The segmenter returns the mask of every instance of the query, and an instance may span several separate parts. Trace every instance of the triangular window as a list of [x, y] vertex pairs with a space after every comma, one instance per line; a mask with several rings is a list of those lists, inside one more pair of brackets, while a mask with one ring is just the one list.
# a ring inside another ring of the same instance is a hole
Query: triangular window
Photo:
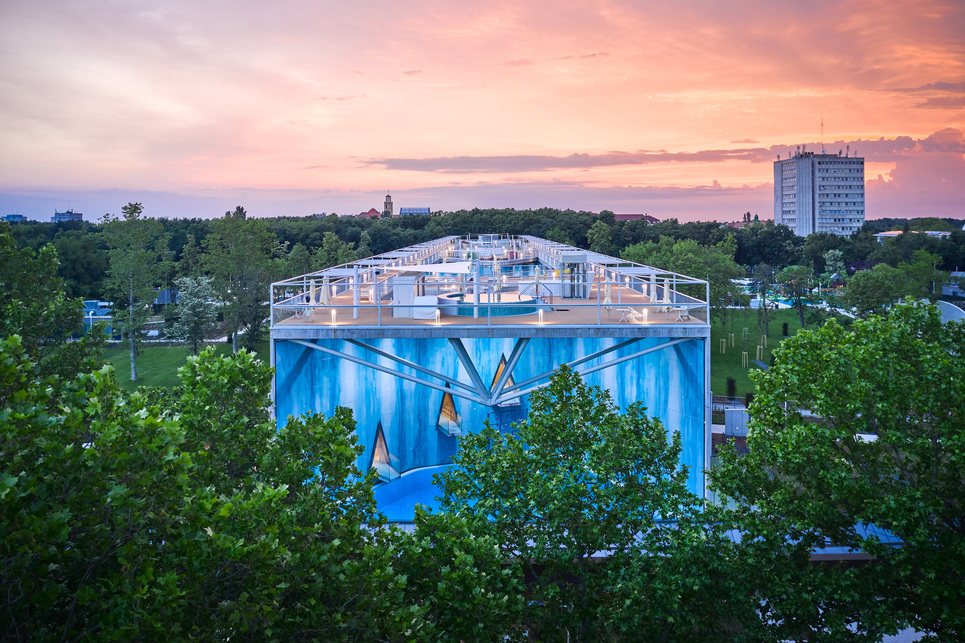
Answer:
[[[505, 355], [501, 355], [500, 361], [490, 387], [490, 392], [495, 391], [495, 387], [507, 365], [507, 361]], [[520, 405], [518, 397], [504, 402], [500, 406]], [[503, 391], [515, 385], [512, 375], [510, 375], [507, 380], [503, 388]]]
[[[457, 412], [452, 394], [447, 391], [444, 394], [440, 408], [437, 423], [437, 428], [445, 434], [449, 436], [458, 436], [462, 435], [461, 426], [461, 418]], [[451, 388], [446, 383], [446, 389]]]
[[375, 469], [379, 477], [382, 481], [386, 482], [399, 476], [398, 467], [398, 459], [391, 455], [388, 449], [384, 433], [381, 422], [378, 422], [375, 439], [372, 449], [372, 461], [370, 467]]

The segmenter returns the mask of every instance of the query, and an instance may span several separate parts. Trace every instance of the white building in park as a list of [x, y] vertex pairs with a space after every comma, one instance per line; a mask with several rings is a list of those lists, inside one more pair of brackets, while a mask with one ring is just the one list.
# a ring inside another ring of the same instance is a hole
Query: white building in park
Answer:
[[778, 158], [774, 163], [774, 224], [784, 224], [801, 237], [816, 233], [828, 233], [848, 237], [861, 228], [865, 220], [864, 158], [849, 155], [806, 152], [801, 149], [787, 159]]

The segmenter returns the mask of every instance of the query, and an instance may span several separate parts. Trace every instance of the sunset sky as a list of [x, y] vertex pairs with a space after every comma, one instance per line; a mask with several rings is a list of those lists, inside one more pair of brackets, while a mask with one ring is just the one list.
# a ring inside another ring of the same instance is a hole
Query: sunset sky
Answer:
[[827, 150], [851, 149], [866, 158], [867, 216], [965, 216], [965, 1], [903, 2], [869, 0], [789, 2], [502, 1], [136, 0], [4, 0], [0, 5], [0, 214], [21, 213], [41, 221], [70, 206], [91, 221], [134, 200], [151, 216], [214, 217], [240, 204], [256, 217], [379, 209], [387, 189], [399, 206], [427, 206], [435, 210], [495, 207], [549, 207], [648, 213], [659, 218], [736, 220], [746, 211], [772, 218], [772, 160], [803, 144], [814, 151]]

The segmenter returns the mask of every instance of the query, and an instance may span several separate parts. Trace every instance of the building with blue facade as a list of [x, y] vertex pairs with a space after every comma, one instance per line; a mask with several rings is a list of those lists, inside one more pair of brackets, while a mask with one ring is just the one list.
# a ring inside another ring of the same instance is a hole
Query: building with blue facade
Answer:
[[580, 373], [589, 384], [608, 389], [619, 408], [639, 401], [671, 431], [680, 432], [683, 444], [682, 463], [689, 468], [689, 489], [700, 496], [705, 494], [703, 471], [709, 466], [711, 435], [709, 370], [710, 350], [707, 282], [537, 238], [485, 235], [444, 238], [272, 284], [271, 362], [275, 369], [273, 396], [279, 425], [304, 412], [331, 414], [339, 405], [353, 409], [358, 439], [366, 450], [356, 463], [361, 470], [375, 469], [381, 482], [375, 493], [379, 506], [390, 520], [410, 521], [416, 503], [434, 506], [437, 493], [431, 475], [449, 465], [461, 435], [480, 430], [486, 420], [502, 431], [512, 431], [513, 423], [527, 417], [529, 393], [549, 383], [549, 376], [564, 363]]

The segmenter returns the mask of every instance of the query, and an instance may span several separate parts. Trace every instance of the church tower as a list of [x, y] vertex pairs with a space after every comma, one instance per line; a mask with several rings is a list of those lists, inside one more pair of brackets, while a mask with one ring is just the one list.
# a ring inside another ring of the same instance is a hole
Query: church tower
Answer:
[[383, 215], [388, 216], [393, 216], [393, 205], [392, 200], [390, 194], [387, 193], [384, 204]]

